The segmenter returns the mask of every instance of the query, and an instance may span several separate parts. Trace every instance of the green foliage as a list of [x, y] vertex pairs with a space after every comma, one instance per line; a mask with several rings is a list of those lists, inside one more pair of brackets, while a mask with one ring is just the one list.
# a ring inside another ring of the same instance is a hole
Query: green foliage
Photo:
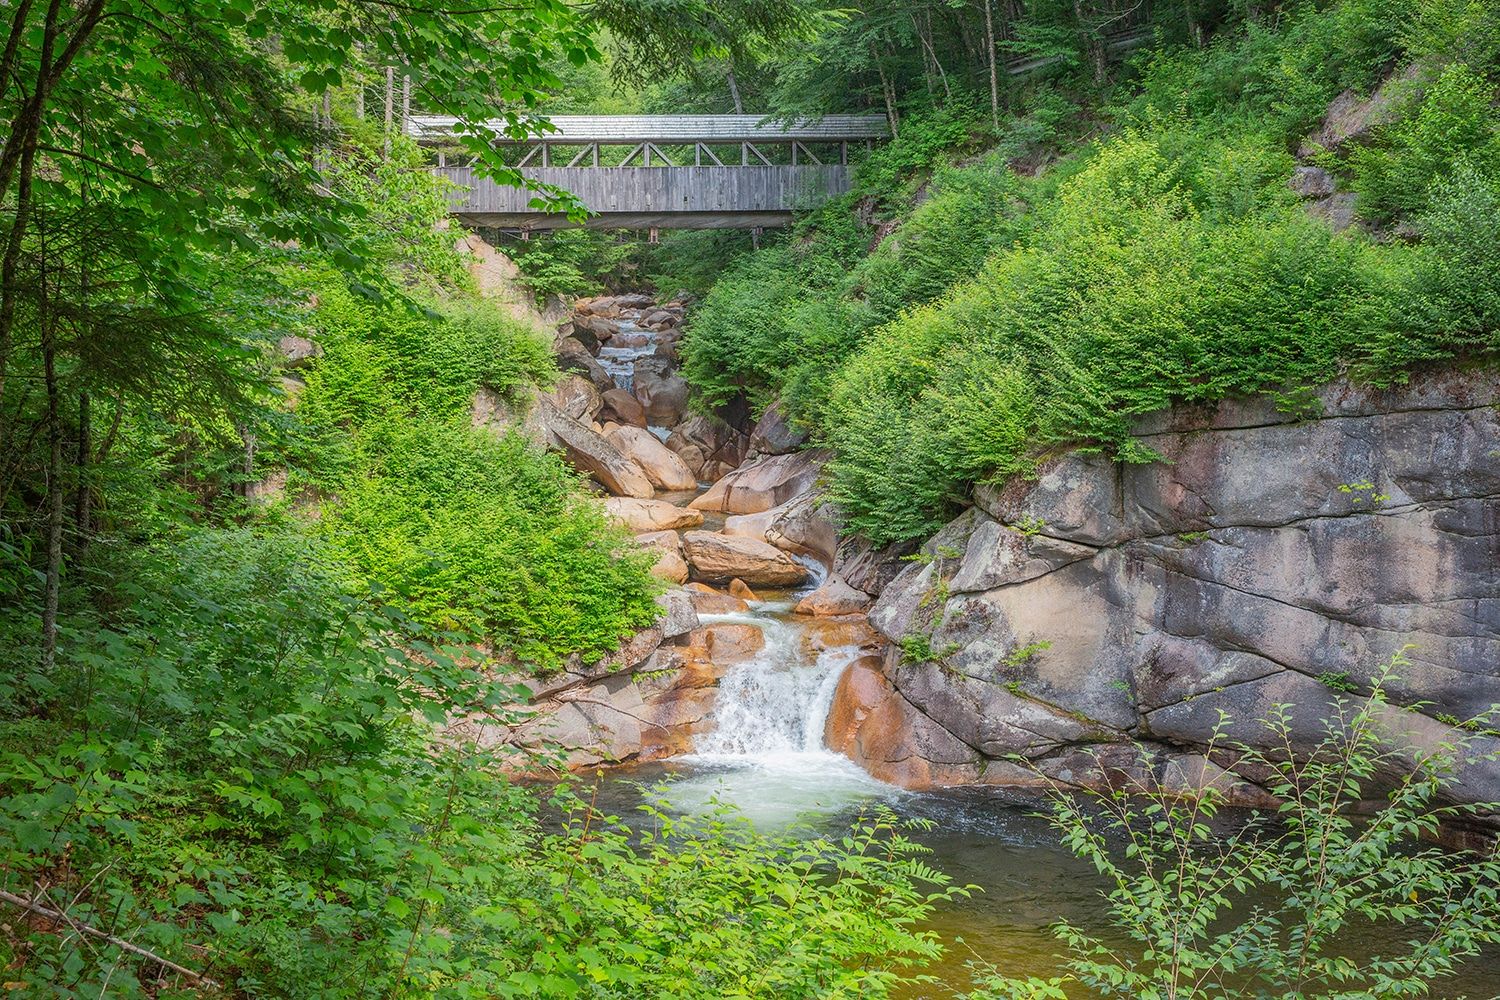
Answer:
[[1500, 112], [1495, 109], [1496, 88], [1475, 69], [1459, 62], [1447, 67], [1406, 113], [1379, 133], [1374, 144], [1358, 147], [1350, 161], [1362, 216], [1384, 222], [1398, 217], [1415, 218], [1427, 211], [1436, 188], [1450, 181], [1455, 171], [1464, 168], [1490, 178], [1500, 177]]
[[1455, 167], [1452, 177], [1436, 182], [1430, 191], [1428, 209], [1418, 222], [1425, 250], [1411, 282], [1410, 308], [1412, 335], [1429, 353], [1441, 356], [1447, 342], [1457, 340], [1478, 349], [1496, 349], [1500, 335], [1500, 270], [1495, 267], [1491, 249], [1500, 244], [1500, 170], [1486, 177], [1468, 162]]
[[1027, 664], [1041, 653], [1051, 648], [1052, 644], [1051, 640], [1041, 640], [1019, 645], [1008, 654], [1002, 662], [1003, 667], [1013, 669], [1021, 667]]
[[890, 321], [904, 308], [931, 302], [958, 281], [976, 272], [991, 251], [1014, 242], [1025, 231], [1026, 217], [1014, 209], [1022, 194], [1022, 185], [995, 157], [965, 168], [942, 168], [932, 180], [927, 198], [853, 271], [854, 295], [862, 295], [877, 322]]
[[[682, 820], [653, 809], [633, 821], [599, 815], [563, 787], [542, 807], [537, 793], [506, 781], [501, 770], [531, 763], [441, 727], [457, 713], [499, 725], [516, 722], [517, 691], [494, 682], [495, 665], [472, 650], [393, 640], [409, 627], [343, 588], [341, 562], [294, 530], [198, 529], [173, 542], [112, 548], [100, 558], [116, 582], [113, 608], [70, 615], [56, 673], [7, 676], [0, 698], [0, 888], [65, 912], [79, 925], [108, 929], [245, 997], [398, 997], [883, 996], [941, 949], [921, 921], [952, 892], [887, 813], [863, 818], [839, 839], [760, 835], [725, 811]], [[157, 964], [48, 923], [11, 917], [0, 943], [7, 987], [19, 995], [200, 996], [188, 979], [159, 975]], [[6, 618], [0, 626], [12, 652], [30, 653], [38, 640], [31, 623]], [[38, 698], [49, 705], [44, 719], [24, 707]]]
[[370, 427], [361, 445], [377, 457], [340, 486], [321, 523], [336, 551], [346, 557], [358, 582], [392, 592], [413, 619], [430, 628], [489, 639], [534, 670], [551, 671], [573, 651], [592, 661], [659, 616], [646, 575], [651, 559], [628, 544], [628, 538], [608, 524], [599, 506], [583, 497], [578, 476], [513, 433], [501, 440], [449, 423], [421, 420]]
[[1318, 681], [1331, 690], [1347, 693], [1352, 693], [1358, 691], [1358, 686], [1352, 681], [1347, 672], [1334, 672], [1330, 671], [1319, 674]]
[[456, 296], [424, 306], [392, 304], [357, 297], [340, 287], [337, 278], [312, 276], [318, 304], [306, 323], [323, 353], [306, 374], [307, 389], [298, 398], [298, 415], [308, 424], [333, 432], [356, 429], [371, 422], [419, 417], [453, 418], [467, 412], [475, 391], [484, 386], [507, 398], [527, 387], [548, 384], [557, 376], [549, 348], [540, 332], [525, 326], [495, 308]]
[[[1058, 793], [1053, 823], [1072, 852], [1096, 866], [1108, 882], [1109, 939], [1060, 923], [1055, 933], [1067, 952], [1068, 976], [1047, 981], [1015, 980], [981, 962], [971, 1000], [1028, 997], [1172, 997], [1195, 1000], [1235, 995], [1322, 998], [1425, 995], [1462, 964], [1500, 941], [1500, 858], [1492, 847], [1460, 853], [1430, 843], [1441, 823], [1476, 814], [1476, 808], [1443, 806], [1444, 793], [1457, 791], [1459, 762], [1492, 759], [1467, 733], [1453, 732], [1451, 741], [1424, 750], [1390, 739], [1401, 724], [1377, 687], [1369, 699], [1338, 700], [1319, 743], [1289, 760], [1295, 706], [1280, 706], [1246, 729], [1248, 744], [1224, 737], [1225, 719], [1212, 740], [1210, 754], [1233, 770], [1270, 775], [1269, 789], [1282, 804], [1271, 813], [1254, 813], [1244, 822], [1226, 823], [1231, 774], [1205, 782], [1183, 774], [1190, 796], [1168, 782], [1089, 793]], [[1368, 955], [1372, 937], [1391, 930], [1391, 950], [1356, 961], [1351, 955]], [[1368, 818], [1356, 817], [1352, 806], [1379, 795], [1385, 807]]]
[[1135, 133], [1103, 145], [1086, 168], [1062, 183], [1047, 225], [1031, 243], [996, 253], [977, 276], [935, 304], [910, 312], [871, 333], [835, 379], [825, 434], [836, 449], [833, 490], [852, 525], [880, 541], [933, 531], [973, 483], [1031, 471], [1036, 454], [1048, 446], [1087, 443], [1133, 461], [1148, 457], [1130, 438], [1128, 418], [1183, 400], [1213, 399], [1294, 382], [1321, 382], [1337, 373], [1344, 359], [1358, 358], [1386, 320], [1371, 296], [1390, 288], [1386, 260], [1406, 256], [1335, 238], [1325, 228], [1293, 211], [1279, 211], [1236, 222], [1211, 220], [1193, 199], [1180, 161], [1173, 163], [1155, 138]]
[[983, 111], [969, 101], [954, 101], [906, 119], [896, 138], [877, 149], [856, 169], [856, 189], [885, 208], [902, 208], [906, 206], [919, 185], [925, 182], [931, 171], [955, 156], [974, 150], [980, 146], [979, 137], [990, 129]]
[[310, 322], [324, 351], [309, 370], [285, 447], [297, 475], [291, 485], [327, 498], [318, 528], [346, 560], [357, 586], [380, 589], [403, 602], [412, 621], [427, 629], [455, 631], [492, 641], [534, 669], [550, 670], [575, 651], [592, 661], [657, 615], [645, 561], [624, 546], [596, 506], [586, 502], [578, 476], [513, 433], [501, 439], [468, 425], [476, 390], [487, 389], [505, 406], [524, 411], [530, 389], [556, 378], [552, 357], [541, 335], [486, 304], [451, 295], [425, 311], [359, 299], [324, 281]]
[[504, 249], [516, 263], [524, 281], [539, 301], [553, 295], [580, 296], [597, 294], [607, 287], [624, 287], [638, 271], [637, 259], [642, 248], [639, 243], [619, 234], [582, 229], [567, 229], [533, 234], [532, 239], [505, 244]]
[[793, 385], [794, 402], [815, 403], [826, 398], [826, 380], [831, 370], [853, 349], [864, 326], [863, 311], [837, 295], [863, 249], [861, 229], [839, 204], [826, 209], [817, 217], [827, 224], [810, 224], [803, 239], [799, 234], [737, 261], [715, 285], [695, 314], [682, 346], [684, 376], [697, 387], [705, 404], [716, 407], [744, 393], [758, 406], [767, 405], [783, 385]]
[[650, 283], [660, 295], [674, 295], [681, 291], [700, 297], [708, 291], [725, 271], [731, 268], [739, 258], [750, 253], [752, 249], [751, 235], [739, 230], [681, 230], [661, 234], [661, 243], [655, 248], [647, 247], [643, 252], [643, 267], [647, 272]]

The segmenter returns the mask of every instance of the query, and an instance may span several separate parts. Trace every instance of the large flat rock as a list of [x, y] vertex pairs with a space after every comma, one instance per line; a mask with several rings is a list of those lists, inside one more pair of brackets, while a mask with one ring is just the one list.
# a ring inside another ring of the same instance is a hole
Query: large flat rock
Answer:
[[744, 465], [720, 479], [706, 492], [690, 505], [701, 510], [722, 511], [733, 514], [752, 514], [769, 510], [811, 490], [817, 481], [829, 453], [820, 449], [759, 459]]
[[802, 583], [808, 575], [807, 568], [793, 559], [785, 552], [757, 539], [705, 531], [688, 531], [683, 536], [685, 553], [695, 579], [709, 581], [725, 581], [738, 579], [752, 586], [787, 587]]

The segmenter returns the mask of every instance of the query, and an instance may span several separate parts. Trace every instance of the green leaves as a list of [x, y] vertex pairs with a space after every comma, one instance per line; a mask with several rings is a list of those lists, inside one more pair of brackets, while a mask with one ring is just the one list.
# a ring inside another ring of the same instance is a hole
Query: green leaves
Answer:
[[[1404, 711], [1385, 702], [1382, 689], [1404, 662], [1398, 654], [1380, 673], [1371, 697], [1337, 700], [1321, 739], [1309, 747], [1292, 735], [1292, 706], [1274, 706], [1243, 743], [1223, 735], [1230, 720], [1223, 718], [1205, 753], [1226, 768], [1211, 779], [1174, 773], [1169, 781], [1109, 792], [1058, 795], [1053, 822], [1070, 850], [1093, 863], [1114, 887], [1107, 896], [1111, 936], [1096, 937], [1064, 924], [1056, 932], [1067, 948], [1070, 976], [1095, 995], [1203, 1000], [1240, 995], [1313, 998], [1425, 995], [1464, 962], [1500, 940], [1500, 908], [1496, 907], [1500, 857], [1491, 845], [1470, 853], [1431, 846], [1440, 819], [1458, 821], [1490, 807], [1439, 807], [1441, 790], [1453, 787], [1457, 762], [1492, 756], [1479, 737], [1462, 733], [1452, 742], [1420, 749], [1401, 738]], [[1283, 775], [1271, 789], [1282, 802], [1273, 814], [1249, 811], [1219, 816], [1240, 773]], [[972, 1000], [1017, 996], [1034, 987], [986, 967]], [[1385, 808], [1367, 816], [1355, 816], [1356, 804], [1380, 796]]]

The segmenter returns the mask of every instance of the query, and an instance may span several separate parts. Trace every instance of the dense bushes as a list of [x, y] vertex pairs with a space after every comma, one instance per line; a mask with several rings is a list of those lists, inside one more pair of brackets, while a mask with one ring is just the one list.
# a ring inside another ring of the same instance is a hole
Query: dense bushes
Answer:
[[[343, 566], [288, 525], [269, 523], [250, 529], [194, 529], [148, 548], [112, 546], [97, 563], [120, 581], [110, 609], [70, 614], [56, 674], [8, 676], [0, 694], [0, 861], [7, 889], [67, 914], [74, 925], [106, 930], [248, 997], [720, 997], [728, 994], [880, 996], [912, 966], [940, 950], [932, 935], [914, 928], [943, 884], [889, 822], [874, 817], [840, 841], [761, 836], [724, 814], [680, 820], [658, 814], [643, 817], [639, 832], [589, 809], [566, 789], [555, 790], [553, 806], [564, 822], [541, 822], [536, 794], [503, 778], [504, 754], [454, 732], [435, 742], [430, 724], [463, 712], [505, 723], [518, 692], [492, 682], [487, 666], [427, 645], [394, 642], [406, 623], [372, 611], [362, 595], [342, 586]], [[25, 996], [202, 996], [193, 979], [40, 919], [11, 917], [0, 934], [7, 989]], [[33, 623], [0, 617], [0, 636], [14, 656], [31, 657], [38, 642]], [[37, 695], [51, 704], [46, 718], [12, 711]]]
[[558, 460], [514, 435], [504, 439], [469, 428], [469, 411], [476, 390], [484, 386], [521, 408], [530, 389], [556, 378], [550, 351], [539, 333], [455, 289], [425, 309], [359, 300], [330, 281], [319, 284], [318, 305], [310, 320], [322, 349], [298, 398], [288, 451], [296, 472], [291, 485], [325, 498], [319, 530], [346, 560], [355, 582], [400, 598], [415, 623], [490, 640], [539, 669], [551, 669], [572, 652], [594, 659], [657, 614], [646, 567], [607, 525], [597, 507], [584, 501], [581, 481]]
[[684, 348], [683, 374], [699, 389], [704, 404], [717, 405], [744, 393], [757, 405], [765, 405], [797, 372], [830, 371], [852, 348], [865, 321], [856, 307], [841, 297], [849, 269], [860, 259], [863, 248], [861, 229], [842, 204], [817, 217], [821, 225], [810, 225], [760, 252], [741, 258], [716, 284], [697, 311]]
[[1415, 217], [1427, 209], [1434, 187], [1449, 179], [1457, 168], [1466, 167], [1490, 177], [1500, 176], [1500, 113], [1494, 106], [1495, 88], [1474, 69], [1461, 63], [1447, 67], [1419, 97], [1408, 95], [1409, 111], [1379, 133], [1374, 143], [1355, 149], [1350, 165], [1360, 200], [1360, 212], [1370, 219], [1379, 222]]
[[437, 420], [387, 422], [364, 431], [372, 460], [342, 485], [323, 522], [335, 551], [347, 557], [359, 582], [391, 591], [413, 618], [431, 627], [490, 639], [536, 669], [554, 669], [562, 656], [578, 651], [590, 660], [615, 647], [627, 633], [650, 624], [659, 614], [645, 580], [648, 564], [605, 519], [599, 506], [585, 499], [578, 476], [552, 456], [540, 454], [519, 434], [500, 439]]
[[[926, 534], [950, 517], [975, 483], [1030, 472], [1048, 452], [1081, 445], [1127, 460], [1149, 460], [1150, 453], [1130, 437], [1131, 418], [1175, 403], [1317, 384], [1345, 371], [1374, 382], [1396, 381], [1414, 364], [1495, 348], [1500, 324], [1500, 271], [1493, 262], [1500, 145], [1492, 67], [1453, 58], [1467, 48], [1490, 53], [1495, 19], [1464, 6], [1346, 0], [1330, 6], [1298, 5], [1274, 27], [1252, 20], [1206, 49], [1166, 48], [1141, 61], [1138, 80], [1113, 94], [1111, 133], [1031, 179], [1006, 169], [1018, 136], [1049, 136], [1066, 127], [1066, 105], [1053, 91], [1039, 91], [1033, 113], [1014, 120], [991, 159], [935, 172], [927, 198], [841, 282], [806, 280], [800, 260], [819, 251], [822, 230], [735, 263], [690, 322], [686, 371], [710, 403], [744, 392], [758, 403], [780, 393], [792, 414], [835, 450], [831, 487], [849, 526], [880, 542]], [[1422, 237], [1415, 243], [1334, 232], [1305, 212], [1288, 186], [1293, 148], [1342, 89], [1369, 92], [1404, 52], [1425, 61], [1408, 90], [1388, 104], [1388, 122], [1338, 154], [1317, 157], [1360, 196], [1360, 213], [1380, 230]], [[914, 190], [876, 170], [883, 192]], [[883, 158], [901, 164], [904, 135]], [[928, 132], [907, 126], [919, 147]]]
[[[821, 423], [833, 372], [858, 348], [868, 328], [892, 318], [901, 310], [934, 299], [956, 281], [973, 273], [991, 250], [1017, 239], [1030, 223], [1023, 212], [1025, 191], [998, 153], [962, 167], [941, 164], [939, 138], [970, 138], [970, 120], [942, 118], [930, 128], [918, 117], [909, 122], [901, 138], [863, 165], [856, 195], [821, 210], [794, 233], [761, 252], [739, 256], [729, 264], [694, 313], [684, 348], [684, 371], [707, 405], [718, 405], [743, 393], [759, 408], [780, 394], [797, 420], [813, 425]], [[872, 217], [853, 205], [878, 203], [884, 194], [916, 183], [912, 174], [898, 172], [916, 164], [925, 187], [923, 200], [895, 232], [881, 240]]]
[[1321, 382], [1338, 372], [1341, 360], [1356, 357], [1383, 318], [1378, 301], [1389, 256], [1333, 233], [1294, 210], [1233, 223], [1210, 223], [1190, 196], [1178, 169], [1153, 139], [1138, 135], [1104, 145], [1086, 170], [1064, 184], [1046, 227], [1032, 244], [1000, 253], [943, 300], [877, 329], [836, 378], [825, 432], [837, 451], [833, 490], [853, 526], [880, 542], [928, 532], [941, 523], [972, 482], [1026, 472], [1047, 448], [1084, 442], [1130, 460], [1149, 456], [1130, 436], [1129, 418], [1183, 400], [1203, 400], [1275, 386]]

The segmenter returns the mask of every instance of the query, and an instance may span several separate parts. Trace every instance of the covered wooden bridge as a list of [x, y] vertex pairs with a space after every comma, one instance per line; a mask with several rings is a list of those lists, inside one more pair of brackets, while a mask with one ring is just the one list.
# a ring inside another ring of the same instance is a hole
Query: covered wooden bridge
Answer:
[[[552, 116], [545, 137], [500, 141], [513, 150], [514, 162], [524, 176], [574, 193], [592, 212], [584, 226], [603, 229], [710, 228], [758, 228], [786, 225], [793, 215], [846, 192], [850, 184], [850, 160], [890, 134], [883, 115], [831, 115], [815, 120], [778, 122], [751, 115], [666, 115], [662, 116]], [[456, 184], [452, 212], [468, 225], [525, 231], [577, 226], [564, 215], [532, 208], [533, 193], [479, 177], [471, 166], [448, 163], [441, 153], [436, 171]], [[454, 138], [455, 119], [437, 116], [413, 116], [406, 127], [418, 141], [441, 149]]]

